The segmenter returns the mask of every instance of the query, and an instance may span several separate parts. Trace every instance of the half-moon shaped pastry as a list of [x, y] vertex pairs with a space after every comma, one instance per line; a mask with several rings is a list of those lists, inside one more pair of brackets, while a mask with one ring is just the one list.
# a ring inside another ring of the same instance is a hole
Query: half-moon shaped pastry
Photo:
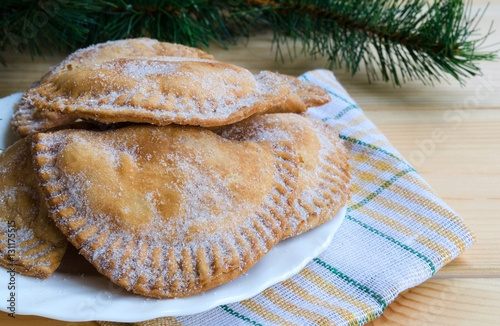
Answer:
[[[254, 116], [233, 125], [222, 127], [216, 130], [222, 137], [233, 140], [250, 140], [261, 144], [268, 143], [275, 147], [286, 148], [290, 156], [295, 157], [296, 167], [298, 174], [296, 181], [295, 198], [293, 204], [293, 210], [283, 236], [285, 238], [297, 235], [313, 228], [332, 218], [346, 203], [350, 195], [350, 180], [347, 150], [335, 129], [325, 123], [307, 114], [266, 114]], [[292, 143], [292, 146], [283, 147], [284, 142]]]
[[[205, 59], [213, 59], [213, 56], [199, 49], [172, 43], [164, 42], [160, 42], [156, 40], [147, 38], [138, 38], [125, 40], [111, 41], [94, 45], [75, 51], [59, 64], [53, 67], [43, 76], [41, 80], [33, 84], [31, 88], [37, 87], [45, 80], [63, 69], [71, 70], [83, 66], [92, 66], [110, 60], [118, 58], [149, 57], [168, 56], [185, 57]], [[52, 128], [73, 123], [81, 117], [75, 115], [53, 111], [50, 107], [38, 108], [32, 105], [30, 98], [24, 95], [20, 102], [16, 107], [13, 117], [11, 121], [11, 125], [18, 134], [23, 137], [36, 132], [45, 131]]]
[[31, 136], [16, 142], [0, 155], [0, 265], [8, 269], [13, 268], [17, 273], [42, 278], [47, 278], [57, 269], [65, 252], [67, 244], [66, 238], [57, 228], [54, 223], [48, 216], [47, 209], [38, 185], [38, 179], [32, 162], [31, 147]]
[[229, 141], [204, 128], [172, 125], [164, 127], [137, 125], [109, 131], [66, 130], [34, 135], [35, 159], [51, 217], [73, 245], [103, 274], [116, 283], [136, 293], [160, 298], [181, 297], [204, 291], [239, 276], [256, 263], [282, 236], [282, 227], [287, 221], [292, 199], [289, 177], [294, 173], [285, 169], [292, 166], [287, 157], [281, 157], [270, 146], [247, 141]]
[[186, 125], [217, 126], [239, 121], [253, 114], [262, 112], [285, 101], [289, 93], [289, 86], [280, 75], [265, 71], [255, 75], [243, 68], [229, 64], [210, 60], [179, 57], [162, 57], [148, 58], [139, 57], [114, 59], [94, 65], [69, 69], [64, 67], [27, 92], [25, 96], [29, 102], [39, 110], [50, 110], [106, 123], [123, 122], [145, 122], [157, 125], [167, 125], [173, 123]]

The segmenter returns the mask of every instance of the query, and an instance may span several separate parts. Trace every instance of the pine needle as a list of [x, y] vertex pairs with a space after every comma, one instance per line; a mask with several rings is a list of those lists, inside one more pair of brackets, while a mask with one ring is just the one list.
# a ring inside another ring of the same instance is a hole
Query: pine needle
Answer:
[[[159, 1], [137, 0], [110, 0], [106, 1], [88, 0], [75, 1], [63, 0], [3, 0], [0, 6], [0, 50], [11, 48], [18, 52], [29, 51], [32, 56], [41, 56], [54, 50], [73, 51], [81, 47], [105, 41], [144, 36], [191, 46], [206, 48], [211, 43], [217, 43], [225, 47], [263, 30], [271, 30], [274, 36], [272, 48], [280, 60], [292, 60], [300, 53], [313, 58], [326, 57], [330, 68], [344, 68], [354, 76], [364, 66], [368, 79], [389, 81], [396, 85], [412, 80], [418, 80], [427, 85], [453, 78], [464, 84], [465, 78], [481, 74], [477, 62], [497, 59], [497, 52], [480, 49], [493, 31], [491, 27], [483, 36], [479, 36], [478, 25], [485, 11], [472, 12], [471, 3], [460, 0], [297, 0], [293, 1], [237, 0], [213, 1], [207, 0]], [[5, 60], [0, 55], [0, 61], [5, 65]]]

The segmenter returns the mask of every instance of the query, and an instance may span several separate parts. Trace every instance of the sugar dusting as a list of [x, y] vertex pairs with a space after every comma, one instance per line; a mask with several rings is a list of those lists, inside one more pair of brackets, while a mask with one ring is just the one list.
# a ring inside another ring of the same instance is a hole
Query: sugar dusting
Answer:
[[[0, 155], [0, 226], [1, 234], [5, 236], [0, 237], [0, 255], [8, 259], [9, 249], [13, 249], [6, 234], [15, 233], [15, 255], [19, 265], [23, 265], [27, 268], [33, 268], [39, 266], [49, 266], [53, 263], [46, 255], [51, 253], [55, 248], [53, 244], [44, 237], [46, 232], [50, 234], [51, 230], [42, 229], [48, 226], [38, 220], [44, 218], [48, 220], [48, 216], [39, 216], [40, 210], [38, 206], [40, 202], [40, 193], [31, 177], [32, 170], [29, 153], [30, 139], [26, 138], [17, 142]], [[38, 234], [35, 233], [34, 227], [36, 227]]]
[[[150, 243], [161, 243], [164, 254], [174, 245], [177, 259], [180, 264], [183, 249], [187, 249], [194, 260], [197, 248], [202, 248], [209, 261], [213, 261], [212, 246], [219, 246], [224, 257], [230, 258], [229, 247], [236, 247], [240, 253], [253, 246], [266, 248], [266, 238], [273, 236], [264, 215], [285, 215], [287, 195], [274, 188], [269, 191], [259, 212], [254, 212], [237, 228], [241, 238], [240, 243], [234, 236], [212, 232], [215, 225], [228, 222], [237, 205], [243, 211], [253, 211], [245, 204], [237, 204], [233, 194], [221, 176], [212, 170], [207, 174], [202, 161], [196, 156], [181, 157], [172, 152], [159, 158], [155, 153], [141, 154], [141, 148], [119, 141], [102, 138], [98, 142], [99, 150], [103, 150], [102, 160], [115, 170], [120, 168], [122, 155], [127, 156], [140, 173], [144, 168], [140, 161], [152, 162], [157, 160], [166, 173], [182, 175], [186, 181], [165, 183], [164, 188], [145, 191], [142, 197], [143, 204], [151, 213], [150, 228], [137, 228], [134, 234], [118, 231], [110, 222], [120, 218], [104, 213], [96, 214], [86, 195], [94, 186], [83, 172], [64, 176], [64, 182], [71, 185], [69, 192], [70, 200], [59, 207], [52, 207], [52, 213], [67, 207], [78, 207], [79, 213], [89, 219], [86, 226], [76, 230], [74, 236], [90, 224], [99, 225], [99, 233], [110, 233], [106, 246], [111, 244], [118, 237], [132, 249], [132, 258], [123, 261], [123, 270], [113, 270], [113, 278], [127, 277], [134, 284], [140, 276], [147, 275], [150, 286], [157, 277], [166, 276], [160, 270], [152, 270], [151, 265], [152, 246], [148, 246], [146, 257], [141, 258], [139, 249]], [[119, 65], [114, 62], [104, 62], [98, 67], [117, 71], [140, 83], [131, 90], [121, 89], [111, 91], [100, 97], [86, 98], [82, 95], [77, 96], [81, 107], [94, 110], [101, 101], [106, 100], [108, 104], [98, 105], [107, 110], [125, 113], [129, 111], [151, 114], [154, 118], [179, 119], [184, 122], [226, 117], [243, 108], [251, 107], [268, 96], [279, 93], [275, 86], [279, 78], [266, 72], [253, 76], [256, 88], [244, 96], [237, 95], [244, 91], [242, 85], [230, 80], [248, 80], [247, 73], [225, 68], [223, 75], [229, 78], [215, 76], [178, 71], [182, 64], [189, 61], [207, 63], [214, 62], [209, 60], [165, 57], [150, 61], [145, 60], [129, 61]], [[210, 95], [201, 100], [190, 97], [161, 93], [161, 85], [152, 83], [144, 86], [144, 81], [159, 75], [179, 76], [186, 77]], [[256, 123], [246, 135], [238, 140], [251, 139], [255, 142], [269, 142], [277, 149], [279, 142], [292, 142], [296, 136], [279, 128], [268, 128], [263, 124]], [[182, 193], [183, 218], [165, 219], [161, 207], [169, 204], [161, 193], [166, 188]], [[113, 101], [127, 94], [127, 102], [134, 97], [141, 97], [145, 100], [153, 98], [163, 106], [171, 106], [169, 111], [147, 108], [140, 105], [115, 105]], [[103, 268], [107, 268], [110, 260], [121, 261], [125, 255], [123, 250], [114, 250], [110, 259], [102, 260], [106, 247], [101, 247], [91, 253], [93, 259], [101, 262]], [[330, 164], [325, 158], [335, 146], [326, 135], [318, 132], [321, 144], [321, 164]], [[317, 188], [303, 190], [300, 199], [314, 206], [314, 200], [327, 188], [320, 183]], [[117, 200], [123, 197], [128, 188], [123, 185], [117, 187], [102, 185], [103, 193], [108, 193]], [[59, 152], [61, 144], [68, 141], [65, 137], [46, 137], [46, 144]], [[206, 228], [207, 237], [190, 239], [186, 242], [186, 236], [201, 225]], [[264, 226], [264, 233], [254, 238], [244, 230], [255, 228], [254, 223]], [[283, 174], [287, 174], [286, 169], [276, 169], [274, 178], [277, 183], [283, 186], [286, 182]], [[173, 278], [181, 281], [181, 287], [186, 287], [180, 267]], [[307, 211], [296, 200], [294, 204], [300, 215], [305, 215]], [[95, 80], [105, 80], [106, 75], [96, 69]], [[319, 181], [320, 169], [315, 169], [312, 177]], [[133, 210], [127, 206], [122, 208], [125, 214], [132, 214]], [[75, 136], [71, 141], [88, 141], [83, 137]], [[229, 239], [230, 246], [220, 244], [224, 237]], [[99, 235], [95, 234], [84, 245], [92, 243]], [[226, 129], [221, 136], [231, 138]], [[212, 95], [214, 89], [224, 94]], [[122, 272], [131, 268], [127, 276]], [[58, 104], [71, 105], [61, 100]], [[232, 130], [236, 134], [246, 132]], [[177, 166], [172, 167], [171, 162], [175, 162]], [[300, 125], [296, 131], [300, 135]], [[215, 272], [210, 265], [210, 273]], [[240, 255], [240, 268], [243, 263]], [[215, 214], [213, 207], [217, 207]]]
[[[340, 140], [333, 130], [327, 130], [325, 125], [320, 121], [308, 115], [304, 115], [310, 127], [314, 129], [321, 145], [318, 155], [318, 163], [313, 171], [302, 169], [302, 177], [314, 181], [307, 183], [314, 186], [304, 188], [293, 204], [297, 213], [291, 221], [292, 227], [295, 228], [301, 223], [307, 223], [310, 216], [308, 211], [304, 207], [306, 206], [313, 207], [314, 213], [319, 216], [333, 217], [338, 209], [343, 197], [341, 193], [332, 192], [330, 189], [333, 184], [343, 185], [344, 181], [339, 177], [344, 174], [340, 167], [332, 164], [329, 158], [335, 158], [344, 151]], [[323, 202], [323, 206], [318, 206], [315, 201]], [[333, 170], [334, 174], [325, 170], [326, 167]], [[322, 175], [328, 175], [328, 180], [323, 178]], [[324, 196], [328, 193], [328, 197]]]
[[[13, 144], [4, 152], [0, 154], [0, 221], [6, 222], [12, 220], [16, 221], [17, 227], [24, 227], [30, 224], [37, 215], [39, 210], [37, 206], [40, 198], [40, 195], [34, 180], [31, 177], [34, 171], [30, 161], [29, 139], [22, 139]], [[36, 205], [28, 205], [33, 202]]]
[[[177, 60], [160, 61], [154, 62], [146, 60], [135, 60], [133, 61], [126, 61], [123, 63], [120, 61], [111, 61], [105, 62], [101, 65], [97, 65], [92, 68], [97, 71], [101, 69], [115, 70], [120, 69], [123, 74], [128, 77], [135, 79], [140, 82], [141, 82], [143, 78], [148, 77], [154, 75], [173, 75], [177, 70], [181, 64], [176, 62]], [[103, 79], [104, 75], [97, 75]]]
[[[228, 139], [240, 140], [250, 140], [256, 142], [268, 142], [275, 143], [284, 141], [285, 142], [289, 142], [294, 140], [293, 135], [287, 130], [283, 130], [279, 124], [283, 122], [278, 115], [269, 114], [264, 116], [266, 118], [262, 119], [260, 117], [248, 119], [239, 124], [228, 125], [219, 132], [221, 136]], [[302, 126], [298, 125], [294, 128], [294, 132], [299, 133]]]
[[[99, 85], [99, 91], [95, 90], [91, 86], [79, 85], [92, 88], [87, 90], [79, 90], [82, 94], [61, 93], [57, 79], [48, 78], [45, 84], [30, 90], [29, 100], [32, 105], [42, 105], [51, 101], [60, 112], [77, 112], [92, 114], [94, 119], [98, 120], [109, 116], [109, 112], [120, 112], [119, 120], [140, 121], [147, 119], [150, 123], [163, 124], [170, 122], [185, 124], [203, 125], [208, 121], [229, 119], [229, 117], [239, 111], [244, 112], [241, 118], [263, 110], [270, 105], [284, 99], [286, 81], [278, 75], [265, 71], [253, 76], [248, 70], [214, 61], [205, 59], [178, 57], [155, 57], [155, 59], [140, 58], [111, 60], [93, 66], [86, 76], [87, 80], [94, 80], [93, 85]], [[193, 62], [203, 67], [203, 73], [189, 68]], [[114, 101], [126, 95], [126, 100], [118, 104]], [[164, 83], [167, 79], [174, 88], [165, 87]], [[213, 64], [226, 66], [218, 69], [212, 69]], [[126, 82], [122, 84], [117, 80], [124, 77]], [[132, 97], [138, 98], [131, 102]]]
[[154, 39], [144, 38], [135, 38], [137, 39], [114, 40], [96, 44], [78, 50], [74, 52], [57, 65], [53, 66], [43, 78], [44, 79], [53, 74], [64, 69], [73, 69], [82, 66], [95, 64], [115, 58], [122, 57], [141, 57], [147, 53], [150, 57], [160, 57], [164, 55], [171, 55], [176, 54], [185, 57], [191, 57], [195, 58], [201, 56], [206, 57], [206, 53], [199, 50], [183, 46], [159, 41]]
[[[332, 212], [336, 211], [343, 195], [330, 190], [334, 184], [342, 185], [344, 181], [339, 177], [345, 174], [339, 167], [332, 164], [330, 158], [338, 157], [339, 152], [344, 152], [341, 143], [333, 130], [327, 130], [323, 123], [308, 115], [282, 114], [267, 114], [260, 116], [256, 116], [235, 124], [224, 127], [219, 132], [223, 138], [241, 140], [250, 140], [258, 142], [269, 142], [276, 148], [286, 152], [290, 155], [296, 157], [301, 150], [298, 146], [301, 137], [306, 134], [305, 129], [312, 130], [319, 143], [319, 149], [315, 159], [316, 163], [312, 169], [301, 163], [297, 165], [299, 175], [298, 182], [307, 186], [299, 189], [293, 203], [294, 212], [289, 221], [291, 229], [295, 231], [300, 224], [307, 223], [311, 216], [315, 215], [322, 216], [333, 216]], [[291, 142], [295, 145], [286, 148], [278, 144], [284, 142]], [[293, 129], [283, 128], [283, 123], [294, 123]], [[332, 169], [335, 173], [328, 172], [324, 168]], [[328, 181], [322, 176], [328, 175]], [[324, 196], [328, 193], [328, 198]], [[318, 206], [319, 201], [322, 205]]]
[[[76, 207], [79, 215], [90, 220], [85, 224], [98, 225], [99, 234], [108, 233], [112, 235], [107, 240], [105, 246], [92, 252], [86, 245], [92, 243], [99, 235], [92, 236], [81, 249], [88, 252], [92, 259], [100, 262], [101, 269], [108, 269], [110, 261], [120, 262], [124, 256], [123, 250], [116, 250], [109, 256], [108, 248], [113, 242], [118, 237], [125, 243], [134, 244], [135, 250], [146, 244], [160, 244], [164, 253], [174, 247], [178, 263], [182, 260], [182, 248], [189, 248], [193, 259], [197, 249], [202, 247], [209, 264], [214, 259], [211, 247], [217, 246], [223, 261], [229, 262], [232, 254], [223, 238], [228, 238], [228, 231], [236, 227], [243, 236], [247, 230], [253, 230], [256, 223], [262, 226], [263, 233], [258, 233], [254, 240], [244, 236], [242, 245], [234, 240], [229, 241], [229, 245], [234, 247], [241, 253], [254, 246], [267, 250], [267, 240], [274, 235], [261, 215], [270, 211], [264, 207], [276, 207], [272, 194], [277, 190], [271, 190], [263, 200], [263, 207], [260, 213], [249, 203], [238, 203], [234, 197], [234, 193], [228, 188], [223, 176], [214, 170], [207, 169], [204, 160], [194, 152], [190, 155], [179, 155], [174, 151], [164, 153], [143, 153], [140, 147], [130, 145], [138, 142], [133, 135], [127, 135], [128, 142], [99, 136], [95, 137], [92, 141], [104, 163], [116, 169], [120, 166], [119, 157], [124, 154], [128, 155], [140, 172], [147, 169], [146, 165], [151, 162], [163, 167], [166, 174], [173, 173], [183, 177], [184, 182], [169, 182], [163, 187], [182, 193], [182, 216], [166, 219], [162, 214], [161, 206], [167, 204], [167, 199], [160, 196], [162, 189], [146, 192], [142, 198], [152, 209], [153, 216], [147, 228], [139, 228], [131, 233], [113, 226], [115, 218], [104, 213], [96, 213], [86, 195], [93, 186], [85, 174], [78, 173], [62, 176], [64, 183], [69, 185], [66, 190], [69, 200], [61, 206], [52, 208], [53, 214], [66, 207]], [[125, 261], [121, 267], [110, 272], [113, 279], [121, 279], [124, 268], [131, 267], [128, 277], [131, 282], [137, 282], [140, 276], [146, 276], [150, 285], [159, 277], [165, 277], [165, 272], [152, 269], [150, 260], [151, 248], [149, 249], [143, 265], [137, 266], [134, 262], [143, 258], [133, 257]], [[56, 150], [56, 157], [71, 142], [88, 142], [88, 138], [82, 135], [88, 132], [72, 132], [69, 138], [64, 132], [52, 134], [44, 139], [44, 144]], [[164, 138], [159, 130], [147, 137], [160, 146]], [[247, 219], [235, 219], [231, 216], [238, 212], [252, 212]], [[193, 233], [192, 228], [205, 227], [199, 231], [204, 235], [190, 238]], [[181, 273], [177, 277], [181, 287], [187, 286], [187, 282]], [[184, 135], [175, 140], [181, 144], [189, 140]], [[227, 224], [237, 220], [244, 221], [239, 226]], [[244, 264], [243, 256], [239, 256], [240, 264]], [[220, 230], [221, 222], [225, 226]], [[282, 214], [284, 209], [277, 209]], [[210, 273], [215, 272], [210, 266]], [[122, 191], [128, 190], [123, 186]]]

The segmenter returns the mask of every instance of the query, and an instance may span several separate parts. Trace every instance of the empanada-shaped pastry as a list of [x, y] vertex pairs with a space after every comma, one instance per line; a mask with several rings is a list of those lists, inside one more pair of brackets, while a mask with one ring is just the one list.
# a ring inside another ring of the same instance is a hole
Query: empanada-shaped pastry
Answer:
[[[268, 143], [275, 147], [286, 148], [290, 156], [296, 157], [298, 176], [296, 180], [296, 194], [293, 205], [293, 212], [290, 217], [289, 223], [284, 233], [284, 238], [297, 235], [313, 228], [325, 222], [334, 216], [345, 204], [350, 195], [350, 181], [347, 151], [337, 133], [331, 126], [306, 114], [266, 114], [254, 116], [235, 124], [217, 129], [217, 133], [228, 139], [235, 140], [249, 140], [259, 143]], [[293, 146], [283, 146], [283, 142], [292, 143]]]
[[290, 94], [286, 101], [266, 111], [266, 113], [282, 113], [291, 112], [298, 113], [305, 112], [308, 108], [323, 105], [329, 102], [331, 99], [328, 93], [324, 89], [319, 86], [309, 82], [301, 80], [293, 76], [282, 74], [278, 74], [285, 79], [290, 87]]
[[241, 275], [263, 256], [282, 236], [282, 226], [286, 223], [292, 200], [289, 178], [295, 172], [286, 170], [291, 164], [286, 156], [282, 157], [267, 144], [227, 140], [204, 128], [172, 125], [164, 127], [137, 125], [110, 131], [67, 130], [35, 135], [35, 158], [51, 216], [65, 235], [96, 268], [114, 282], [136, 293], [160, 298], [181, 297], [204, 291]]
[[247, 70], [230, 64], [209, 60], [179, 57], [142, 58], [123, 58], [106, 61], [96, 65], [73, 68], [63, 68], [41, 82], [39, 86], [29, 89], [25, 95], [29, 102], [40, 110], [51, 110], [107, 123], [127, 121], [132, 122], [146, 122], [158, 125], [167, 125], [171, 123], [191, 125], [214, 126], [232, 123], [243, 119], [253, 114], [262, 112], [283, 102], [289, 94], [289, 87], [282, 77], [270, 72], [264, 72], [254, 75]]
[[[213, 56], [203, 51], [198, 49], [177, 44], [159, 41], [147, 38], [139, 38], [137, 39], [131, 39], [105, 42], [79, 50], [70, 55], [59, 64], [53, 67], [43, 76], [41, 80], [33, 84], [32, 88], [38, 87], [40, 83], [55, 74], [64, 69], [70, 70], [83, 66], [90, 66], [114, 59], [119, 58], [148, 57], [168, 56], [185, 57], [207, 59], [213, 59]], [[30, 98], [24, 95], [20, 102], [16, 107], [13, 117], [11, 121], [11, 125], [18, 134], [23, 137], [36, 132], [45, 131], [52, 128], [73, 123], [81, 117], [76, 115], [54, 111], [48, 106], [41, 108], [36, 107], [32, 105]]]
[[31, 146], [31, 136], [18, 141], [0, 155], [0, 265], [8, 269], [13, 268], [17, 273], [44, 278], [49, 277], [58, 267], [66, 249], [67, 241], [65, 237], [57, 228], [54, 223], [48, 216], [46, 206], [38, 185], [38, 180], [32, 163]]

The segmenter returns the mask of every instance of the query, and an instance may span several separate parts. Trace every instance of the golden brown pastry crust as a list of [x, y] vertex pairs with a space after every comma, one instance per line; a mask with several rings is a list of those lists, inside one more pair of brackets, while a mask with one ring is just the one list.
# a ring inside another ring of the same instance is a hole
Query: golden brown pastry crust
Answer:
[[63, 68], [70, 69], [75, 69], [82, 66], [90, 66], [114, 59], [122, 58], [146, 57], [150, 58], [162, 56], [184, 57], [214, 60], [213, 56], [199, 49], [178, 44], [166, 42], [161, 42], [157, 40], [148, 38], [137, 38], [131, 39], [110, 41], [93, 45], [76, 51], [70, 55], [59, 64], [52, 68], [42, 79], [42, 81]]
[[284, 101], [289, 93], [289, 86], [278, 75], [264, 71], [255, 76], [246, 69], [229, 64], [210, 60], [192, 58], [170, 57], [142, 58], [137, 57], [116, 59], [89, 66], [67, 69], [63, 68], [44, 80], [40, 85], [29, 90], [26, 95], [32, 105], [41, 110], [51, 110], [107, 123], [124, 121], [152, 123], [158, 125], [167, 125], [171, 123], [206, 126], [224, 125], [241, 120], [253, 114], [262, 112]]
[[[110, 60], [120, 58], [173, 56], [206, 59], [213, 59], [213, 56], [199, 49], [171, 43], [159, 41], [147, 38], [138, 38], [125, 40], [111, 41], [90, 46], [79, 50], [70, 55], [59, 64], [53, 67], [43, 76], [41, 80], [33, 84], [31, 88], [37, 87], [46, 80], [58, 72], [65, 69], [74, 69], [84, 66], [92, 66]], [[54, 111], [48, 105], [42, 109], [34, 106], [29, 96], [24, 95], [20, 102], [16, 107], [13, 117], [11, 121], [11, 125], [18, 134], [23, 137], [38, 132], [48, 130], [52, 128], [73, 123], [81, 117], [66, 113]]]
[[31, 146], [31, 136], [18, 141], [0, 155], [0, 264], [8, 269], [12, 268], [18, 273], [25, 275], [47, 278], [58, 268], [66, 249], [67, 241], [48, 216], [46, 207], [38, 186], [38, 180], [32, 163]]
[[277, 74], [284, 78], [290, 87], [290, 95], [284, 102], [267, 110], [266, 113], [285, 113], [289, 112], [298, 113], [304, 112], [309, 108], [323, 105], [329, 102], [331, 98], [327, 91], [319, 86], [309, 82], [301, 80], [293, 76], [282, 74]]
[[[48, 229], [47, 221], [56, 223], [42, 240], [57, 242], [52, 230], [60, 231], [99, 272], [125, 288], [139, 294], [160, 298], [182, 297], [205, 291], [241, 275], [252, 266], [279, 241], [314, 228], [333, 217], [349, 198], [348, 154], [334, 129], [304, 112], [309, 107], [325, 104], [331, 98], [322, 88], [293, 77], [264, 71], [256, 76], [245, 69], [213, 60], [212, 56], [200, 50], [147, 39], [134, 39], [100, 44], [77, 51], [51, 70], [25, 93], [12, 118], [12, 124], [22, 136], [43, 130], [53, 131], [24, 138], [15, 154], [0, 155], [0, 163], [13, 169], [37, 170], [33, 173], [19, 176], [16, 187], [30, 190], [30, 195], [1, 196], [11, 216], [19, 210], [39, 224], [31, 229], [39, 239], [38, 230]], [[47, 278], [59, 263], [41, 269], [21, 263], [20, 271]], [[28, 257], [62, 254], [59, 247], [53, 250], [45, 245], [46, 251], [21, 250]], [[7, 192], [11, 191], [14, 178], [0, 171], [0, 182], [6, 180]], [[111, 124], [118, 123], [117, 130], [98, 131], [95, 123]], [[123, 126], [120, 122], [148, 123], [161, 126], [143, 125]], [[5, 237], [0, 237], [0, 249], [4, 250]], [[21, 203], [18, 208], [12, 204], [13, 198]], [[283, 113], [264, 114], [271, 112], [293, 112], [302, 114]], [[29, 145], [33, 138], [33, 154]]]
[[[332, 218], [346, 203], [350, 195], [350, 178], [347, 151], [336, 131], [329, 125], [307, 114], [280, 113], [282, 114], [265, 114], [251, 117], [238, 123], [228, 126], [221, 127], [215, 131], [225, 138], [235, 140], [248, 140], [260, 143], [267, 143], [276, 148], [285, 148], [289, 156], [294, 157], [291, 161], [296, 163], [294, 167], [298, 172], [298, 176], [295, 180], [295, 196], [293, 204], [293, 210], [283, 236], [285, 238], [297, 235], [313, 228]], [[294, 146], [282, 146], [287, 143]]]
[[290, 158], [267, 145], [243, 141], [229, 141], [203, 128], [175, 126], [160, 127], [140, 125], [106, 132], [68, 130], [35, 135], [35, 160], [51, 216], [63, 233], [98, 270], [114, 282], [136, 293], [160, 298], [185, 296], [207, 290], [240, 275], [258, 261], [282, 236], [282, 227], [286, 224], [293, 200], [292, 177], [294, 173]]
[[[11, 124], [20, 136], [24, 136], [56, 127], [70, 124], [82, 118], [93, 119], [103, 123], [110, 123], [126, 121], [135, 122], [147, 122], [159, 125], [166, 125], [171, 123], [206, 126], [223, 125], [239, 121], [255, 113], [304, 112], [310, 107], [324, 104], [330, 100], [329, 94], [320, 87], [291, 76], [266, 72], [253, 76], [245, 69], [219, 63], [210, 68], [203, 67], [194, 81], [185, 78], [177, 89], [166, 93], [166, 86], [160, 92], [154, 87], [147, 88], [137, 86], [139, 81], [131, 82], [130, 69], [121, 69], [119, 62], [124, 63], [123, 59], [135, 59], [126, 63], [129, 68], [135, 65], [134, 73], [145, 69], [151, 73], [157, 68], [158, 74], [165, 71], [157, 61], [165, 61], [169, 57], [180, 57], [194, 59], [213, 60], [213, 56], [201, 50], [181, 45], [144, 38], [139, 38], [102, 43], [78, 50], [54, 67], [28, 90], [16, 108]], [[235, 80], [226, 74], [228, 68], [240, 71], [242, 83], [235, 83]], [[107, 61], [110, 68], [117, 71], [107, 74], [99, 70]], [[152, 84], [164, 83], [165, 79], [146, 78], [145, 82]], [[243, 91], [233, 90], [228, 93], [228, 85], [234, 85]], [[212, 73], [200, 84], [201, 76], [208, 72]], [[175, 85], [183, 78], [177, 78], [167, 85]], [[249, 87], [260, 88], [255, 92], [249, 92]], [[225, 103], [219, 103], [217, 98], [225, 98]], [[185, 64], [190, 66], [189, 59]], [[92, 83], [87, 79], [95, 79]], [[193, 64], [196, 68], [201, 65]], [[218, 78], [213, 75], [224, 76]], [[173, 76], [166, 76], [169, 80]]]
[[45, 131], [57, 127], [71, 124], [78, 120], [79, 118], [72, 115], [55, 112], [49, 109], [43, 110], [38, 110], [33, 106], [23, 97], [19, 103], [14, 107], [14, 114], [11, 120], [11, 126], [19, 136], [24, 137], [40, 131]]

